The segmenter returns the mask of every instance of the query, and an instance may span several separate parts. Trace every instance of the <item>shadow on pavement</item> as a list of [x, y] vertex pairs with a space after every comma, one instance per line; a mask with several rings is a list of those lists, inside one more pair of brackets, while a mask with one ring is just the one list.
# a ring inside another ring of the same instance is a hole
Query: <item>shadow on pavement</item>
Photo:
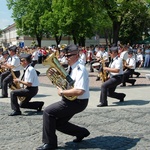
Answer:
[[37, 94], [34, 98], [38, 97], [37, 98], [43, 97], [47, 97], [52, 95], [41, 94]]
[[75, 144], [72, 142], [68, 142], [64, 144], [66, 144], [64, 148], [63, 146], [63, 149], [70, 149], [70, 148], [75, 150], [76, 148], [76, 150], [81, 149], [94, 149], [111, 150], [115, 150], [119, 149], [124, 150], [130, 149], [136, 145], [140, 140], [140, 138], [133, 138], [118, 136], [101, 136], [93, 138], [86, 140], [84, 140], [80, 143]]
[[114, 102], [112, 103], [116, 104], [120, 106], [129, 105], [137, 105], [135, 106], [141, 105], [145, 105], [149, 103], [150, 101], [146, 100], [129, 100], [125, 101], [120, 103], [121, 102]]
[[28, 111], [24, 111], [22, 115], [25, 116], [40, 115], [43, 115], [43, 111], [37, 112], [36, 110], [34, 111], [30, 111], [26, 110]]

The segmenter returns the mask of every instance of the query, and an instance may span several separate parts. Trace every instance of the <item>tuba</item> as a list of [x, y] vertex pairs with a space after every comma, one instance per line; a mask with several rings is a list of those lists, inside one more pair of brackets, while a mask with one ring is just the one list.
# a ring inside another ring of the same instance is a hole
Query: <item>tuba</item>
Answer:
[[[47, 57], [43, 62], [42, 64], [45, 65], [50, 65], [50, 66], [46, 72], [47, 77], [49, 78], [53, 85], [55, 85], [63, 89], [63, 90], [71, 88], [73, 88], [74, 81], [72, 79], [68, 74], [66, 71], [61, 65], [57, 58], [55, 53], [53, 53]], [[66, 98], [71, 101], [75, 100], [78, 97], [76, 96], [63, 96]], [[51, 72], [50, 74], [49, 76], [49, 72]]]
[[[21, 89], [20, 85], [21, 84], [17, 83], [12, 82], [9, 87], [11, 90]], [[13, 79], [16, 79], [16, 77], [12, 69], [10, 69], [11, 73], [13, 77]], [[25, 97], [19, 97], [18, 95], [18, 98], [21, 102], [25, 100]]]

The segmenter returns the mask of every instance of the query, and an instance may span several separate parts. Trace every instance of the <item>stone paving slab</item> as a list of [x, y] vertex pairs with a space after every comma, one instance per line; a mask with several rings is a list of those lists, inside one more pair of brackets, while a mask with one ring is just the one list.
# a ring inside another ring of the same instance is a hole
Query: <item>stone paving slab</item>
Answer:
[[[141, 77], [137, 79], [136, 85], [134, 86], [127, 85], [127, 87], [118, 87], [116, 91], [126, 93], [125, 101], [121, 103], [114, 99], [108, 97], [108, 102], [109, 106], [102, 108], [97, 108], [96, 105], [98, 104], [99, 100], [100, 89], [101, 81], [95, 82], [96, 73], [90, 73], [90, 99], [89, 104], [86, 110], [74, 116], [70, 121], [79, 125], [84, 126], [92, 133], [80, 143], [76, 144], [71, 141], [75, 138], [57, 131], [59, 149], [78, 150], [86, 150], [84, 149], [93, 150], [150, 150], [150, 132], [149, 128], [150, 122], [150, 98], [149, 94], [150, 88], [150, 81], [144, 78], [145, 73], [149, 73], [149, 69], [146, 70], [140, 69]], [[41, 140], [42, 136], [42, 113], [37, 113], [36, 111], [27, 109], [21, 109], [23, 115], [17, 116], [12, 117], [7, 115], [11, 112], [10, 103], [10, 97], [5, 99], [0, 99], [0, 150], [33, 150], [42, 144]], [[57, 94], [56, 88], [52, 85], [48, 79], [45, 74], [47, 67], [43, 67], [41, 64], [36, 67], [41, 73], [39, 77], [40, 82], [39, 93], [31, 100], [36, 101], [42, 100], [45, 102], [44, 107], [61, 99]]]
[[[134, 108], [130, 109], [130, 108], [117, 109], [109, 107], [105, 109], [93, 109], [95, 110], [89, 108], [81, 113], [74, 116], [70, 121], [79, 125], [84, 126], [91, 132], [90, 136], [84, 139], [83, 142], [76, 144], [72, 142], [74, 137], [63, 134], [64, 133], [57, 132], [59, 149], [80, 150], [88, 149], [99, 150], [128, 150], [126, 149], [135, 150], [148, 150], [150, 147], [150, 134], [149, 130], [150, 118], [150, 108]], [[13, 117], [7, 116], [9, 108], [10, 107], [8, 103], [1, 103], [0, 108], [0, 140], [1, 150], [33, 150], [41, 144], [42, 128], [42, 113], [38, 113], [34, 111], [24, 110], [24, 114], [21, 116], [17, 116]]]

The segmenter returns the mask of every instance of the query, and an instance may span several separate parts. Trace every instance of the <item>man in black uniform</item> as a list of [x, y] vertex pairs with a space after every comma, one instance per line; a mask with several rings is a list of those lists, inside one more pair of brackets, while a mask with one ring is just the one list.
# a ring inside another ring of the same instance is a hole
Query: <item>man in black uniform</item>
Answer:
[[109, 67], [104, 67], [103, 70], [107, 71], [109, 74], [109, 79], [102, 84], [101, 89], [100, 100], [100, 104], [97, 105], [97, 107], [101, 107], [108, 106], [107, 97], [107, 96], [118, 99], [119, 99], [121, 103], [122, 102], [124, 101], [124, 97], [127, 96], [123, 93], [119, 93], [115, 92], [116, 88], [119, 84], [121, 84], [123, 76], [123, 66], [122, 59], [118, 57], [118, 47], [111, 47], [109, 53], [111, 57], [112, 60], [111, 61], [109, 65]]
[[[89, 82], [88, 73], [84, 65], [83, 65], [78, 61], [79, 55], [78, 49], [76, 45], [69, 45], [64, 49], [65, 51], [69, 66], [69, 68], [73, 68], [72, 69], [71, 73], [69, 70], [70, 77], [75, 81], [74, 83], [74, 87], [70, 89], [62, 90], [61, 87], [58, 87], [58, 95], [62, 96], [62, 100], [55, 103], [46, 107], [43, 113], [43, 136], [42, 140], [44, 144], [36, 149], [37, 150], [49, 150], [57, 148], [57, 136], [55, 132], [57, 130], [64, 133], [69, 135], [76, 136], [76, 139], [73, 140], [73, 142], [81, 142], [83, 138], [88, 136], [90, 134], [88, 130], [85, 128], [76, 125], [69, 122], [70, 119], [76, 114], [83, 111], [87, 106], [89, 97]], [[71, 101], [67, 98], [70, 96], [78, 96], [74, 99], [76, 100]]]
[[[29, 54], [21, 54], [20, 58], [21, 64], [24, 68], [24, 74], [22, 76], [21, 80], [16, 78], [16, 79], [13, 80], [15, 84], [19, 87], [20, 85], [20, 83], [27, 87], [26, 88], [18, 89], [11, 91], [10, 96], [11, 94], [11, 107], [13, 110], [13, 112], [8, 116], [12, 116], [21, 115], [20, 106], [21, 108], [36, 109], [37, 111], [41, 111], [42, 107], [44, 104], [44, 102], [29, 102], [33, 96], [34, 97], [37, 93], [38, 91], [38, 87], [39, 83], [37, 75], [35, 69], [30, 65], [31, 61], [31, 55]], [[22, 101], [21, 102], [19, 107], [18, 100], [19, 97], [24, 98], [24, 100]]]

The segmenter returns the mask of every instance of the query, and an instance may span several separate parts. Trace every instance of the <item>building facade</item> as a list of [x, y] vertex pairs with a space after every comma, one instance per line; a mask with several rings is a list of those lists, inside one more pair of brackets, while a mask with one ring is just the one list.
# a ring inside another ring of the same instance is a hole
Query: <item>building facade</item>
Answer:
[[[0, 38], [0, 46], [4, 47], [8, 47], [12, 45], [16, 45], [21, 47], [30, 46], [35, 42], [35, 44], [37, 44], [36, 39], [29, 36], [18, 36], [17, 31], [15, 24], [15, 23], [11, 25], [10, 25], [2, 31], [2, 36]], [[101, 39], [97, 36], [95, 36], [90, 39], [86, 39], [86, 41], [85, 45], [88, 46], [92, 45], [105, 44], [105, 39]], [[56, 42], [54, 38], [43, 38], [41, 42], [41, 46], [43, 47], [45, 46], [47, 47], [52, 45], [56, 45]], [[66, 45], [73, 43], [73, 39], [72, 41], [70, 37], [63, 37], [60, 44], [68, 44]]]

